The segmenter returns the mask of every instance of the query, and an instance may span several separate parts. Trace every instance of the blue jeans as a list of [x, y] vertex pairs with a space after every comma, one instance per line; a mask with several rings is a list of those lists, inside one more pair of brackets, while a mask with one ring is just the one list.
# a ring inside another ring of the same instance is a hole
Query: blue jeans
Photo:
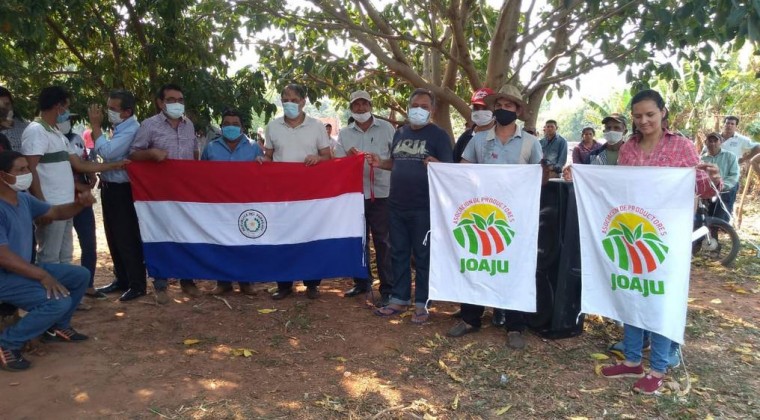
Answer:
[[[667, 338], [651, 331], [650, 342], [651, 342], [650, 359], [650, 366], [651, 370], [662, 373], [667, 371], [671, 349], [673, 344], [678, 345]], [[630, 362], [637, 363], [641, 363], [644, 337], [646, 330], [626, 324], [624, 326], [624, 339], [623, 337], [625, 359]]]
[[42, 263], [38, 266], [45, 270], [69, 290], [70, 295], [61, 299], [52, 298], [48, 299], [46, 290], [38, 281], [29, 279], [16, 274], [5, 273], [0, 276], [0, 301], [11, 304], [28, 312], [26, 316], [13, 325], [0, 332], [0, 347], [16, 350], [21, 349], [26, 342], [44, 333], [48, 328], [55, 327], [64, 329], [70, 327], [71, 318], [86, 291], [90, 275], [86, 268], [68, 264], [48, 264]]
[[428, 245], [422, 245], [430, 228], [430, 215], [428, 209], [403, 210], [391, 208], [389, 217], [391, 248], [391, 265], [393, 276], [393, 283], [389, 303], [399, 305], [409, 305], [411, 301], [411, 279], [410, 256], [414, 255], [416, 280], [415, 307], [424, 308], [428, 299], [429, 285], [429, 266], [430, 254]]
[[92, 207], [87, 207], [73, 218], [73, 225], [77, 235], [81, 251], [81, 265], [90, 271], [90, 278], [88, 287], [93, 287], [97, 256], [96, 239], [96, 229], [94, 213]]

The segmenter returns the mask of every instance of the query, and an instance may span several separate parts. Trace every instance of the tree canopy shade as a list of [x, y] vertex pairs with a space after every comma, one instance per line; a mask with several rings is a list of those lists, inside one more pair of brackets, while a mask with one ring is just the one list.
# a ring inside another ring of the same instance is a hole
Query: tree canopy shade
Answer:
[[290, 2], [283, 0], [237, 0], [248, 16], [269, 15], [273, 35], [260, 41], [258, 50], [263, 64], [280, 80], [300, 80], [333, 97], [346, 99], [352, 90], [364, 87], [376, 97], [376, 103], [405, 115], [407, 95], [415, 88], [427, 88], [436, 94], [441, 103], [434, 117], [437, 123], [451, 131], [449, 104], [467, 119], [470, 113], [468, 100], [473, 90], [485, 86], [497, 89], [506, 82], [520, 86], [529, 105], [528, 126], [534, 126], [541, 101], [555, 94], [562, 96], [579, 86], [578, 77], [598, 67], [615, 64], [621, 72], [628, 71], [629, 82], [645, 82], [654, 75], [677, 76], [671, 64], [656, 61], [673, 56], [696, 63], [695, 69], [709, 71], [714, 50], [706, 41], [728, 42], [736, 39], [760, 42], [760, 3], [726, 0], [671, 1], [625, 0], [505, 0], [499, 9], [492, 8], [483, 0], [407, 0], [387, 1], [365, 0], [317, 0]]
[[225, 107], [236, 107], [250, 120], [251, 112], [272, 116], [276, 107], [263, 99], [267, 81], [262, 73], [245, 67], [229, 77], [227, 61], [234, 57], [243, 25], [253, 28], [264, 21], [253, 16], [243, 16], [235, 5], [224, 0], [183, 0], [161, 1], [135, 0], [3, 0], [0, 4], [0, 31], [3, 41], [0, 45], [0, 84], [9, 88], [17, 97], [17, 107], [29, 117], [34, 111], [34, 98], [42, 87], [53, 84], [60, 84], [69, 88], [74, 95], [73, 110], [82, 113], [90, 102], [103, 103], [108, 92], [115, 87], [133, 91], [138, 99], [138, 114], [142, 119], [155, 113], [152, 99], [158, 87], [165, 83], [174, 82], [184, 87], [188, 114], [202, 128], [214, 115], [219, 116]]

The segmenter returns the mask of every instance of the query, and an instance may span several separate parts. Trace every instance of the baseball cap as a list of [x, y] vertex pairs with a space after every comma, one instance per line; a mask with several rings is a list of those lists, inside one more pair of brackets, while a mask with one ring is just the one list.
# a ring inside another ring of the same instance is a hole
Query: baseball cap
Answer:
[[359, 90], [351, 93], [349, 103], [351, 104], [355, 101], [359, 99], [364, 99], [371, 103], [371, 98], [368, 92], [367, 92], [363, 90]]
[[625, 117], [622, 114], [618, 113], [613, 113], [606, 117], [602, 120], [602, 124], [606, 124], [609, 121], [615, 121], [623, 124], [627, 126], [627, 121]]
[[476, 90], [473, 94], [471, 98], [471, 105], [478, 105], [487, 106], [485, 99], [488, 95], [494, 94], [493, 90], [489, 88], [483, 88]]

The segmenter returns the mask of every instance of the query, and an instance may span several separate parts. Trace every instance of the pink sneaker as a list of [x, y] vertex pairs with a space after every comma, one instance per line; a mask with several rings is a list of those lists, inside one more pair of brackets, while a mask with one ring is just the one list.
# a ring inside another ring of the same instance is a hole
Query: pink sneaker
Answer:
[[664, 382], [664, 377], [656, 377], [648, 373], [646, 376], [642, 378], [635, 382], [633, 386], [633, 390], [640, 393], [650, 395], [656, 393], [662, 386]]
[[622, 363], [619, 364], [605, 367], [601, 370], [602, 376], [609, 378], [622, 378], [627, 377], [640, 378], [644, 376], [644, 370], [642, 365], [640, 364], [634, 367], [629, 367]]

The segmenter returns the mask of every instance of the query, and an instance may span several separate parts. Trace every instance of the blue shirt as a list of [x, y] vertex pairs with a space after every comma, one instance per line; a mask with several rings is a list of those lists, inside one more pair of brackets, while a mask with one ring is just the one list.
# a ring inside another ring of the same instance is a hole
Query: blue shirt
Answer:
[[[94, 152], [106, 162], [114, 162], [126, 159], [130, 153], [130, 149], [140, 125], [136, 118], [132, 116], [121, 123], [115, 126], [112, 138], [109, 141], [104, 132], [95, 142]], [[129, 180], [126, 170], [121, 169], [102, 172], [100, 176], [105, 182], [123, 183], [127, 183]]]
[[542, 148], [544, 157], [557, 173], [561, 173], [563, 168], [567, 162], [567, 155], [568, 147], [567, 142], [563, 137], [555, 133], [555, 137], [551, 140], [544, 138], [539, 141]]
[[[500, 164], [538, 164], [542, 158], [542, 150], [537, 138], [529, 133], [526, 132], [518, 125], [515, 133], [504, 145], [500, 140], [495, 138], [495, 132], [493, 129], [476, 133], [469, 142], [461, 157], [471, 163]], [[526, 145], [528, 153], [523, 157], [523, 146], [525, 142], [530, 142], [530, 145]]]
[[264, 156], [258, 144], [254, 143], [244, 135], [238, 142], [237, 147], [232, 151], [222, 137], [218, 137], [206, 145], [201, 156], [201, 160], [218, 161], [253, 161], [259, 156]]
[[[51, 207], [51, 205], [40, 200], [25, 192], [17, 193], [18, 200], [18, 204], [15, 206], [4, 200], [0, 199], [0, 245], [6, 245], [14, 253], [18, 255], [27, 262], [31, 263], [32, 251], [33, 219], [48, 212]], [[4, 269], [0, 269], [0, 273], [8, 273]]]
[[427, 167], [424, 161], [427, 157], [431, 156], [442, 162], [451, 163], [453, 156], [452, 145], [449, 135], [437, 125], [431, 123], [419, 129], [412, 129], [408, 124], [398, 130], [394, 136], [391, 152], [393, 163], [391, 174], [391, 184], [389, 199], [389, 205], [402, 210], [429, 210], [429, 193]]

